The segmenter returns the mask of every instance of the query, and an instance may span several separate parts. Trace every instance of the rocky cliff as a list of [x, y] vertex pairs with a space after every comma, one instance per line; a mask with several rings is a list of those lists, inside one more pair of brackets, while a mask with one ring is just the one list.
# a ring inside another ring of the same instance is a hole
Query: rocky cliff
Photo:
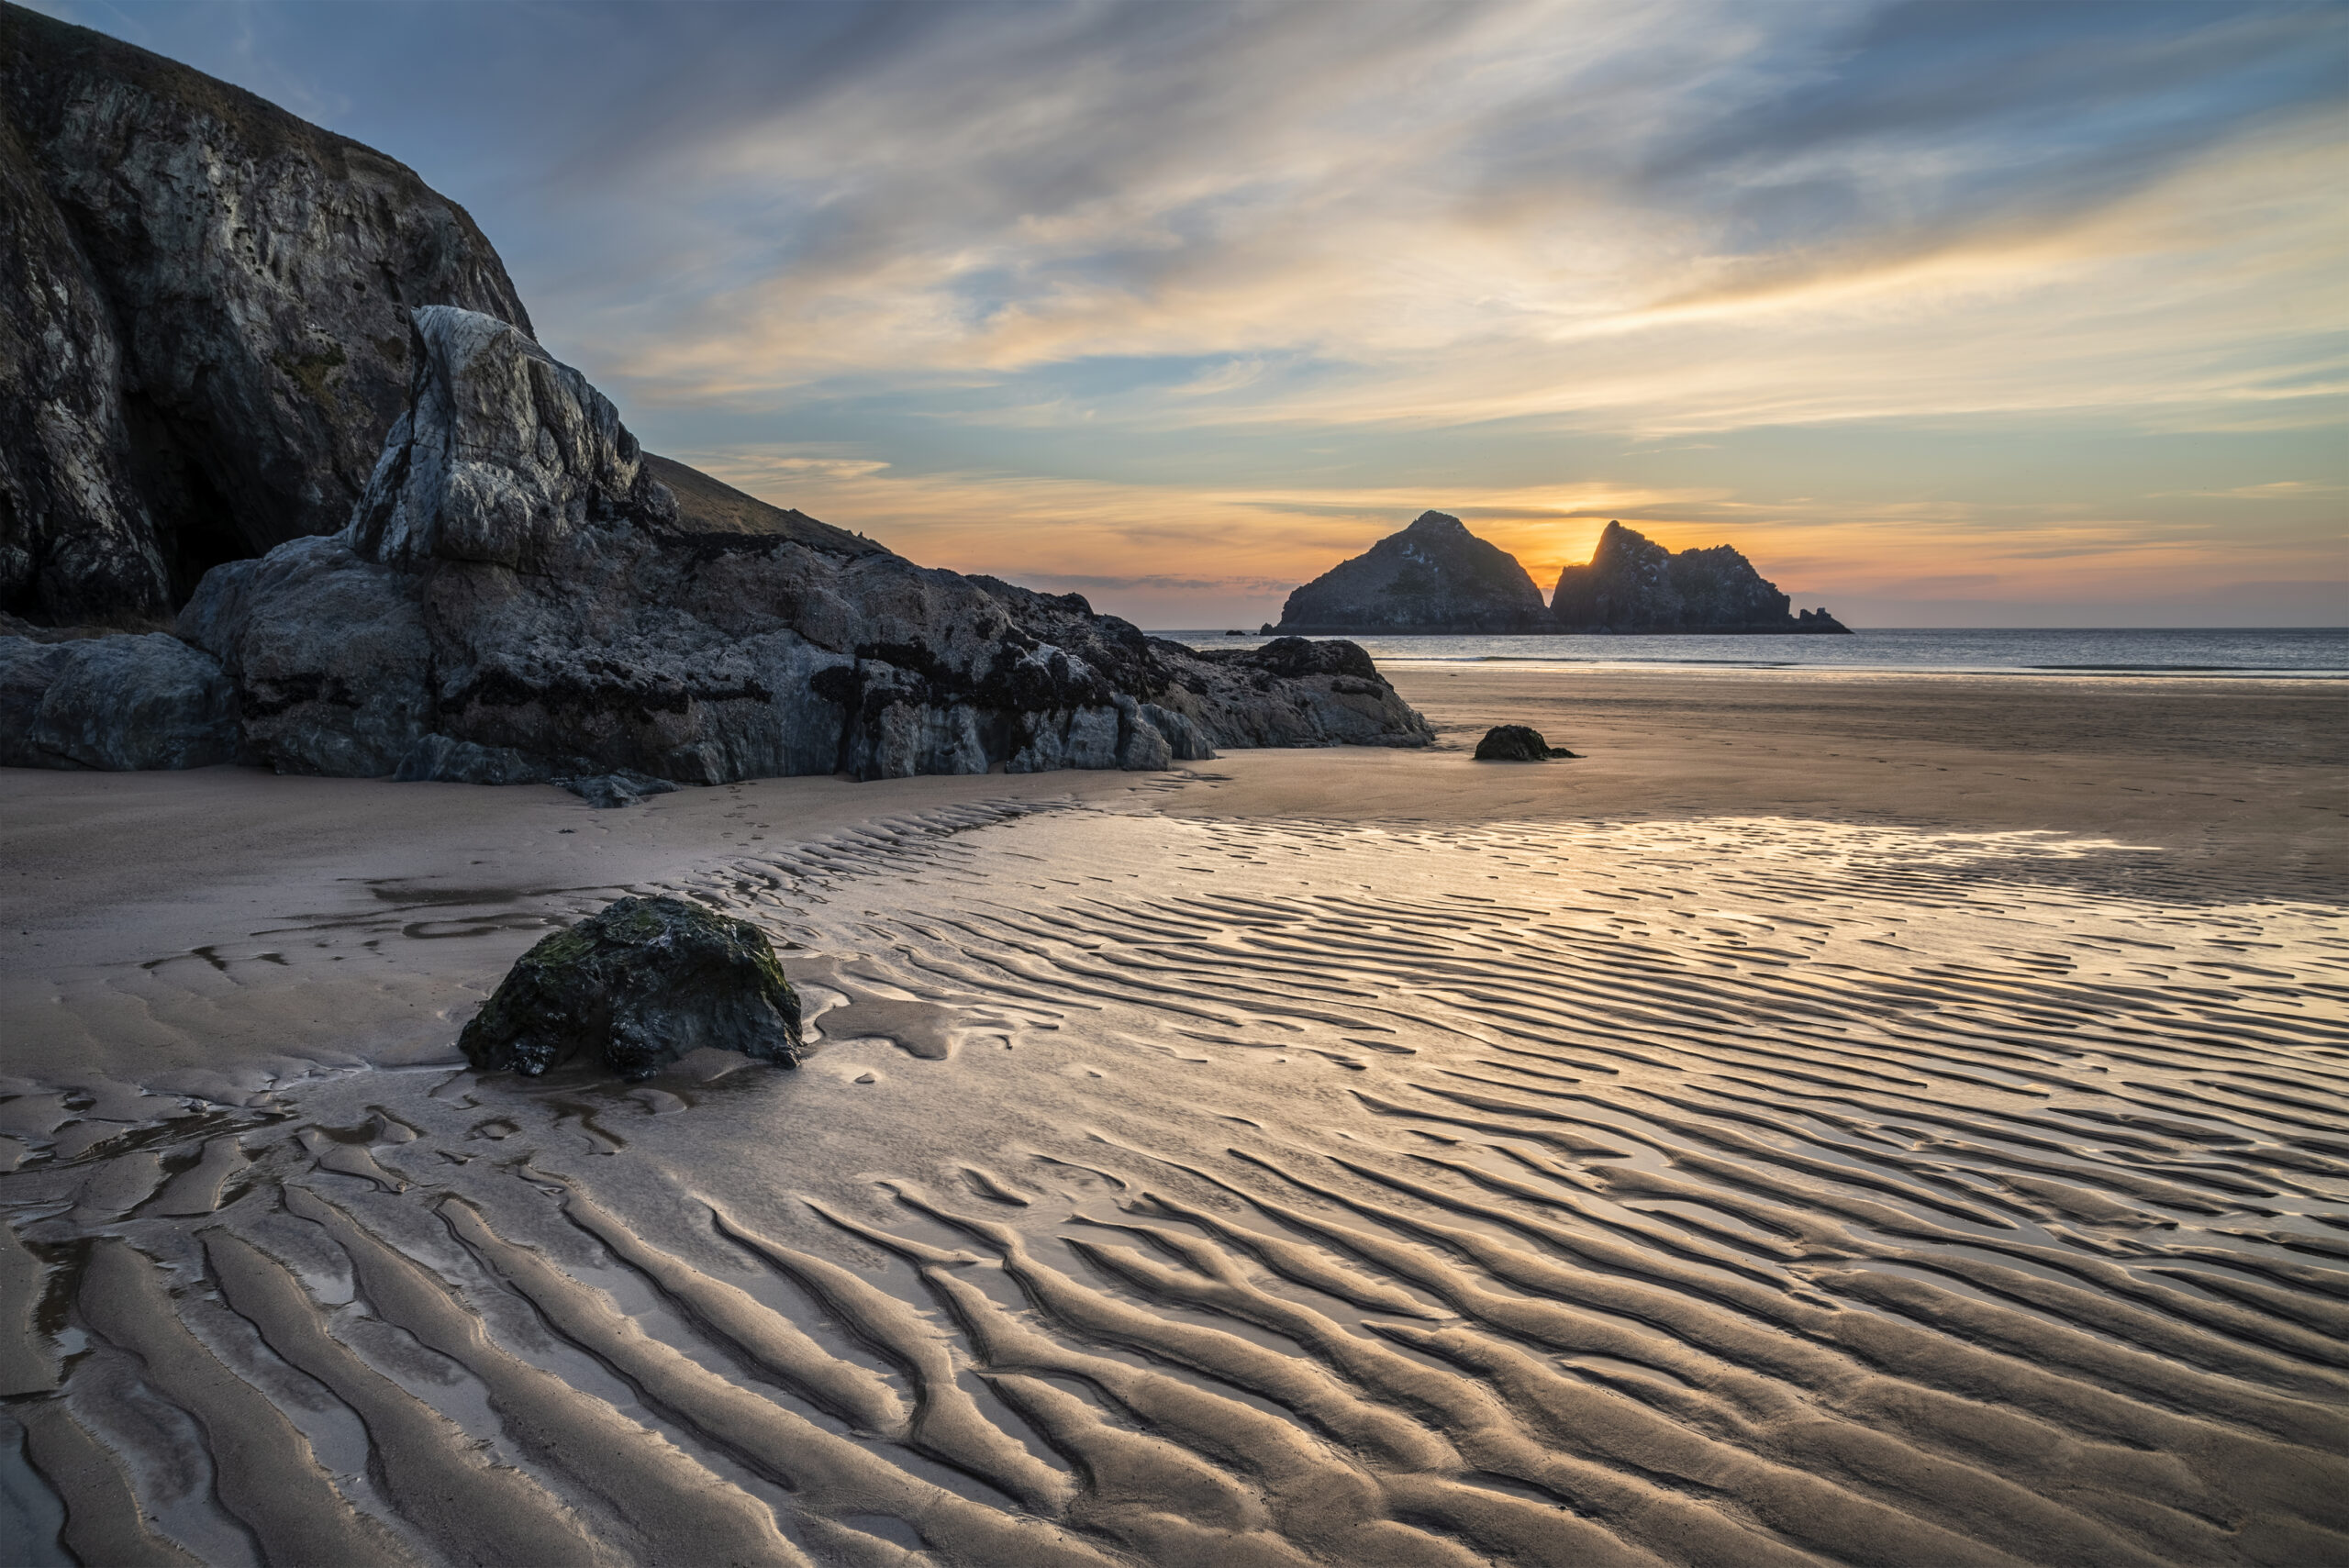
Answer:
[[467, 215], [400, 164], [212, 78], [99, 34], [0, 4], [0, 608], [50, 623], [156, 620], [184, 601], [208, 567], [344, 526], [406, 396], [409, 310], [426, 304], [457, 304], [529, 330], [529, 319], [495, 251]]
[[1761, 576], [1741, 553], [1728, 545], [1671, 552], [1615, 520], [1603, 532], [1591, 562], [1564, 568], [1553, 595], [1551, 612], [1556, 629], [1566, 631], [1745, 633], [1848, 632], [1824, 610], [1790, 613], [1788, 596]]
[[[234, 757], [291, 772], [498, 783], [557, 780], [607, 802], [676, 784], [843, 770], [859, 776], [1162, 765], [1228, 746], [1429, 743], [1429, 728], [1352, 645], [1287, 642], [1204, 657], [1062, 596], [918, 567], [866, 539], [753, 498], [640, 449], [607, 398], [540, 348], [497, 257], [467, 216], [396, 163], [201, 74], [95, 34], [0, 3], [0, 764], [111, 769], [200, 766]], [[180, 606], [174, 635], [81, 635], [123, 625], [154, 627]]]
[[[592, 799], [658, 785], [845, 771], [860, 778], [1073, 768], [1156, 768], [1226, 747], [1429, 743], [1430, 730], [1355, 646], [1287, 639], [1258, 650], [1202, 655], [1091, 611], [1084, 600], [916, 566], [868, 540], [757, 502], [695, 473], [683, 503], [602, 395], [512, 325], [451, 306], [417, 309], [410, 325], [406, 400], [346, 529], [214, 569], [179, 617], [178, 633], [235, 695], [211, 747], [179, 738], [172, 756], [235, 755], [286, 772], [498, 783], [577, 780]], [[40, 688], [82, 655], [70, 647], [0, 638], [0, 712], [29, 714], [80, 751], [18, 739], [24, 761], [87, 767], [103, 755], [161, 755], [160, 748], [82, 734]], [[159, 661], [155, 678], [209, 702], [218, 686]], [[128, 686], [114, 695], [123, 712], [140, 711]]]
[[1406, 528], [1291, 593], [1275, 631], [1284, 634], [1429, 633], [1433, 634], [1510, 633], [1550, 629], [1540, 591], [1514, 557], [1472, 534], [1456, 517], [1429, 510]]

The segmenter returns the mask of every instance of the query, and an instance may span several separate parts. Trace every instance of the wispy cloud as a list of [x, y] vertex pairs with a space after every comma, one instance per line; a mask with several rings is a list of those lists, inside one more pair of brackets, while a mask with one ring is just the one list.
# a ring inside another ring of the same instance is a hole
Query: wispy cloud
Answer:
[[2339, 101], [2317, 62], [2340, 54], [2337, 16], [2270, 9], [1681, 6], [1494, 5], [1434, 11], [1400, 7], [977, 12], [907, 31], [851, 81], [788, 104], [753, 100], [629, 151], [622, 169], [656, 181], [697, 257], [724, 259], [693, 300], [602, 305], [603, 352], [649, 392], [751, 402], [888, 385], [1032, 386], [963, 418], [1070, 418], [1066, 366], [1120, 365], [1077, 398], [1087, 417], [1147, 425], [1453, 423], [1522, 417], [1656, 431], [1983, 411], [2091, 411], [2173, 427], [2331, 419], [2338, 394], [2303, 362], [2312, 327], [2349, 327], [2337, 287]]
[[2349, 485], [2309, 483], [2300, 481], [2275, 481], [2217, 490], [2154, 493], [2149, 499], [2177, 495], [2219, 499], [2293, 500], [2349, 493]]
[[1233, 609], [1255, 603], [1255, 583], [1301, 580], [1432, 505], [1461, 513], [1547, 581], [1616, 515], [1676, 544], [1737, 541], [1787, 584], [1854, 593], [1930, 577], [2078, 597], [2340, 573], [2341, 424], [2349, 406], [2349, 292], [2342, 289], [2349, 20], [2327, 5], [1970, 5], [1934, 1], [1464, 0], [1453, 4], [226, 6], [42, 2], [273, 94], [407, 159], [467, 202], [505, 250], [551, 347], [608, 386], [655, 445], [939, 563]]

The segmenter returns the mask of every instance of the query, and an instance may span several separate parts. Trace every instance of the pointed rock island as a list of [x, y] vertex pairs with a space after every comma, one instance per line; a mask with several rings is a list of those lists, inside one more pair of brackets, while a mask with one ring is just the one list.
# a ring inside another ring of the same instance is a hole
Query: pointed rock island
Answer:
[[1549, 629], [1540, 589], [1513, 556], [1471, 533], [1457, 517], [1431, 510], [1422, 513], [1412, 524], [1291, 593], [1277, 626], [1264, 628], [1266, 634], [1311, 635], [1382, 632], [1454, 635], [1534, 632]]
[[1558, 630], [1566, 632], [1797, 633], [1849, 633], [1824, 608], [1791, 614], [1789, 597], [1763, 577], [1739, 551], [1726, 545], [1672, 552], [1617, 521], [1609, 521], [1589, 562], [1563, 568], [1550, 608]]
[[1734, 634], [1849, 632], [1823, 608], [1790, 613], [1790, 600], [1730, 545], [1672, 552], [1614, 520], [1604, 529], [1591, 562], [1564, 567], [1549, 606], [1517, 559], [1474, 534], [1454, 516], [1428, 510], [1407, 528], [1290, 593], [1279, 622], [1263, 627], [1264, 635], [1465, 635], [1609, 632]]

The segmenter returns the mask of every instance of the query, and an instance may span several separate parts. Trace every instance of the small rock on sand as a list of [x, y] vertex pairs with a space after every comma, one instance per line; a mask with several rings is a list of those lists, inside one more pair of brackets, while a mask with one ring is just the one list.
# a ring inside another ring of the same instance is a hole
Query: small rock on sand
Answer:
[[545, 938], [521, 958], [460, 1037], [459, 1045], [474, 1067], [538, 1075], [586, 1051], [626, 1079], [640, 1079], [696, 1051], [711, 1048], [795, 1067], [803, 1052], [800, 1000], [785, 975], [767, 938], [755, 926], [675, 898], [630, 898], [617, 901], [580, 924]]
[[1475, 759], [1480, 761], [1543, 761], [1554, 758], [1573, 758], [1578, 755], [1566, 749], [1551, 747], [1541, 732], [1523, 725], [1505, 725], [1491, 728], [1475, 747]]

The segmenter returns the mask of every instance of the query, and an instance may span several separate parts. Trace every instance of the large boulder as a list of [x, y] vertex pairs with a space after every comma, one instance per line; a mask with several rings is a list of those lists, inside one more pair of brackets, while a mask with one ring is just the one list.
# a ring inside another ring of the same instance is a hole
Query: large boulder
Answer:
[[1515, 558], [1469, 531], [1457, 517], [1428, 510], [1405, 528], [1290, 593], [1274, 633], [1342, 636], [1374, 633], [1481, 634], [1550, 630], [1539, 589]]
[[154, 619], [182, 604], [208, 567], [345, 525], [407, 395], [410, 308], [437, 302], [461, 305], [529, 330], [529, 318], [495, 251], [466, 213], [393, 160], [309, 124], [241, 90], [113, 39], [13, 5], [0, 6], [0, 606], [50, 622]]
[[539, 1075], [584, 1055], [626, 1079], [640, 1079], [697, 1049], [730, 1051], [787, 1067], [796, 1066], [804, 1050], [800, 1003], [765, 936], [753, 925], [673, 897], [629, 897], [540, 942], [521, 957], [459, 1038], [459, 1046], [476, 1069]]
[[534, 573], [551, 561], [556, 546], [586, 528], [616, 521], [674, 522], [677, 511], [673, 493], [657, 483], [615, 407], [575, 370], [556, 361], [518, 328], [491, 317], [444, 306], [417, 309], [411, 322], [411, 380], [408, 406], [393, 427], [346, 533], [352, 549], [367, 560], [409, 565], [430, 559], [487, 562]]
[[682, 499], [593, 387], [518, 330], [466, 311], [427, 307], [413, 314], [410, 396], [349, 528], [214, 570], [179, 618], [180, 633], [217, 658], [239, 693], [244, 754], [283, 771], [499, 782], [618, 774], [685, 784], [842, 771], [860, 778], [1076, 768], [1156, 768], [1232, 746], [1430, 743], [1431, 732], [1360, 651], [1203, 655], [1093, 612], [1085, 600], [917, 566], [863, 539], [742, 496], [693, 472]]
[[1738, 550], [1726, 545], [1672, 552], [1617, 521], [1609, 521], [1589, 562], [1564, 566], [1553, 592], [1550, 611], [1557, 629], [1566, 631], [1742, 633], [1848, 632], [1823, 609], [1790, 615], [1788, 596], [1762, 576]]
[[39, 644], [22, 637], [0, 637], [0, 765], [109, 771], [185, 769], [231, 762], [237, 753], [236, 694], [216, 661], [172, 636], [148, 633]]

